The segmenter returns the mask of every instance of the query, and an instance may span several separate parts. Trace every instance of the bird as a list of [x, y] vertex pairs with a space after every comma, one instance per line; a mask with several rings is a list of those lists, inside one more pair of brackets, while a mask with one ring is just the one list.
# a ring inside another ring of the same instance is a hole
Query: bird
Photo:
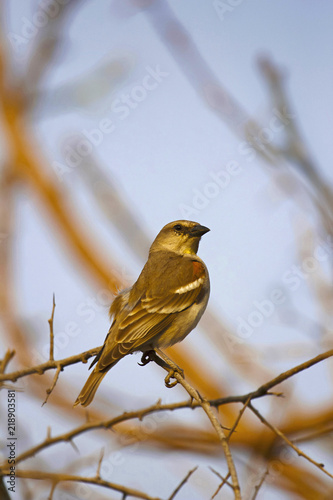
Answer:
[[111, 325], [104, 343], [89, 368], [96, 365], [73, 405], [88, 406], [92, 401], [99, 386], [107, 372], [122, 358], [137, 351], [143, 352], [142, 363], [146, 364], [150, 359], [144, 358], [145, 354], [161, 348], [166, 348], [180, 342], [196, 327], [206, 308], [210, 292], [209, 274], [206, 265], [197, 254], [200, 240], [210, 229], [196, 222], [185, 220], [179, 220], [166, 224], [157, 235], [150, 248], [148, 259], [134, 285], [120, 292], [113, 301], [110, 308]]

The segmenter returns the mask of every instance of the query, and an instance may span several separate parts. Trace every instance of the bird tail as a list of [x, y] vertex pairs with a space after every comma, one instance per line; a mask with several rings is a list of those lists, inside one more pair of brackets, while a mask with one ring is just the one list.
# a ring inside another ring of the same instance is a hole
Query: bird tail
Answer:
[[104, 371], [103, 372], [95, 369], [90, 375], [81, 391], [76, 400], [74, 404], [74, 407], [80, 404], [84, 407], [88, 406], [92, 401], [99, 386], [102, 381], [108, 370]]

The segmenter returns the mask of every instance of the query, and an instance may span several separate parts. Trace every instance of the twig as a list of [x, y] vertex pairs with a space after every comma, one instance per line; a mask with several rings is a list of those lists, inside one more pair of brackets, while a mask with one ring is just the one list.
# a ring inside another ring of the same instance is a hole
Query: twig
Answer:
[[55, 490], [58, 483], [57, 482], [53, 482], [51, 488], [50, 493], [47, 500], [53, 500], [53, 495]]
[[[34, 455], [43, 449], [54, 444], [61, 442], [72, 442], [71, 440], [82, 433], [95, 429], [102, 428], [106, 429], [111, 428], [119, 423], [133, 419], [141, 419], [150, 414], [162, 411], [173, 411], [186, 408], [196, 409], [200, 406], [199, 402], [191, 399], [190, 400], [163, 405], [159, 402], [155, 404], [139, 410], [131, 412], [126, 412], [112, 419], [94, 422], [87, 421], [84, 425], [78, 427], [71, 431], [52, 438], [47, 438], [41, 443], [23, 453], [17, 457], [16, 462], [22, 461]], [[241, 403], [245, 404], [248, 399], [255, 399], [266, 395], [270, 395], [269, 390], [275, 385], [279, 384], [293, 375], [333, 355], [333, 349], [325, 353], [281, 374], [260, 387], [255, 391], [244, 395], [213, 399], [208, 401], [211, 406], [218, 407], [225, 404], [234, 403]], [[89, 351], [68, 359], [72, 359], [72, 363], [80, 361], [80, 357], [88, 355], [87, 359], [98, 352], [100, 348], [94, 350], [93, 354]], [[57, 361], [61, 364], [67, 360]], [[34, 368], [32, 373], [38, 373]], [[73, 361], [74, 357], [77, 360]], [[45, 365], [38, 365], [41, 367]]]
[[[291, 369], [284, 372], [261, 386], [256, 390], [245, 395], [239, 396], [233, 396], [209, 400], [211, 405], [217, 407], [221, 405], [236, 402], [245, 403], [249, 396], [250, 400], [258, 398], [264, 395], [270, 395], [269, 390], [296, 374], [328, 358], [333, 356], [333, 348]], [[48, 361], [42, 364], [14, 372], [8, 373], [0, 373], [0, 381], [11, 381], [15, 382], [22, 377], [34, 374], [43, 374], [45, 371], [58, 368], [59, 364], [64, 367], [80, 362], [86, 363], [88, 359], [96, 355], [100, 350], [102, 346], [100, 346], [76, 355], [56, 361]], [[178, 407], [194, 407], [200, 404], [194, 401], [192, 403], [184, 402]], [[272, 395], [282, 395], [280, 393]]]
[[3, 359], [0, 362], [0, 374], [3, 374], [5, 371], [8, 364], [15, 354], [15, 350], [12, 350], [8, 349], [5, 354]]
[[316, 430], [306, 435], [303, 435], [299, 437], [294, 438], [293, 441], [295, 443], [307, 442], [310, 441], [315, 440], [322, 437], [326, 435], [326, 434], [333, 433], [333, 427], [331, 424], [329, 427], [321, 429]]
[[54, 388], [58, 380], [60, 372], [61, 372], [62, 368], [62, 367], [59, 363], [59, 365], [54, 376], [51, 386], [46, 391], [46, 398], [42, 404], [43, 407], [46, 403], [47, 403], [48, 399]]
[[283, 440], [300, 456], [304, 458], [317, 467], [332, 479], [333, 479], [333, 475], [324, 468], [324, 464], [317, 462], [303, 452], [295, 445], [277, 428], [266, 420], [257, 409], [253, 407], [251, 403], [249, 403], [248, 406], [252, 411], [260, 420], [261, 422], [269, 428], [279, 437]]
[[229, 433], [227, 437], [227, 438], [228, 443], [233, 433], [236, 429], [242, 416], [244, 413], [251, 399], [251, 397], [249, 396], [243, 407], [242, 407], [236, 420]]
[[[0, 376], [4, 373], [8, 364], [15, 354], [15, 350], [11, 351], [12, 350], [8, 349], [5, 354], [3, 359], [1, 360], [0, 361]], [[0, 388], [8, 389], [11, 390], [16, 388], [9, 386], [11, 385], [5, 384], [6, 383], [0, 381]]]
[[[266, 383], [260, 386], [257, 390], [252, 392], [247, 395], [250, 396], [250, 400], [258, 398], [266, 394], [271, 394], [267, 392], [275, 386], [278, 385], [296, 374], [307, 369], [320, 362], [328, 358], [333, 356], [333, 349], [331, 349], [293, 368], [282, 373], [278, 376]], [[225, 398], [211, 401], [212, 406], [218, 406], [221, 404], [225, 404]]]
[[232, 486], [228, 481], [228, 480], [230, 476], [230, 471], [228, 471], [227, 475], [224, 477], [213, 468], [211, 467], [209, 467], [211, 471], [221, 479], [222, 482], [220, 484], [215, 492], [211, 498], [211, 500], [213, 500], [217, 495], [224, 485], [225, 484], [232, 488]]
[[30, 375], [37, 374], [41, 375], [48, 370], [53, 369], [57, 369], [59, 365], [63, 368], [64, 367], [80, 362], [86, 363], [88, 359], [96, 355], [100, 351], [101, 347], [97, 347], [81, 353], [61, 360], [54, 361], [50, 361], [21, 370], [5, 374], [0, 374], [0, 382], [6, 380], [16, 382], [20, 378]]
[[[145, 416], [157, 411], [160, 411], [161, 406], [159, 403], [138, 411], [126, 412], [118, 416], [108, 420], [96, 421], [93, 422], [89, 421], [82, 425], [70, 431], [54, 437], [48, 436], [39, 444], [29, 449], [16, 457], [16, 464], [33, 456], [42, 450], [55, 444], [62, 442], [72, 442], [73, 439], [79, 435], [86, 432], [97, 429], [109, 429], [120, 423], [136, 418], [141, 419]], [[2, 467], [5, 467], [6, 463], [5, 461]], [[170, 405], [167, 405], [168, 409], [170, 409]]]
[[218, 436], [222, 446], [231, 476], [235, 500], [241, 500], [240, 488], [237, 474], [232, 455], [225, 435], [221, 424], [214, 413], [210, 404], [206, 399], [202, 398], [198, 392], [187, 382], [178, 370], [179, 369], [161, 350], [157, 349], [158, 355], [169, 365], [173, 372], [172, 377], [176, 379], [188, 393], [203, 409], [208, 417]]
[[197, 466], [190, 470], [186, 476], [180, 483], [173, 492], [168, 499], [169, 500], [173, 500], [176, 496], [180, 490], [186, 483], [194, 472], [198, 469], [198, 466]]
[[53, 327], [54, 323], [54, 319], [55, 305], [56, 307], [55, 300], [55, 294], [53, 294], [53, 304], [51, 316], [49, 320], [48, 320], [50, 331], [50, 352], [49, 359], [50, 361], [54, 361], [54, 331]]
[[[106, 481], [96, 477], [85, 477], [60, 473], [56, 473], [31, 470], [21, 470], [15, 469], [16, 477], [40, 480], [50, 480], [56, 484], [62, 482], [77, 482], [97, 485], [120, 492], [129, 497], [139, 498], [145, 500], [161, 500], [157, 497], [152, 497], [140, 491], [117, 484]], [[2, 472], [3, 475], [8, 475], [10, 471], [7, 469]]]
[[45, 73], [48, 69], [53, 61], [56, 54], [63, 41], [63, 25], [68, 16], [69, 12], [78, 1], [79, 0], [75, 0], [70, 2], [58, 2], [57, 7], [58, 11], [56, 15], [50, 16], [47, 26], [45, 26], [41, 29], [36, 41], [36, 47], [32, 54], [26, 69], [24, 81], [22, 83], [26, 89], [29, 89], [29, 109], [36, 105], [36, 100], [31, 98], [31, 92], [33, 97], [40, 89], [42, 79]]
[[[285, 124], [286, 130], [286, 143], [284, 148], [280, 148], [278, 153], [293, 161], [296, 166], [301, 170], [303, 174], [308, 180], [315, 193], [307, 190], [311, 197], [314, 201], [322, 217], [323, 223], [328, 232], [332, 232], [332, 225], [333, 193], [331, 188], [327, 182], [322, 178], [320, 171], [316, 166], [313, 161], [302, 136], [297, 123], [292, 115], [288, 114], [288, 119]], [[290, 107], [284, 86], [283, 75], [279, 68], [266, 58], [262, 58], [259, 62], [262, 71], [269, 85], [273, 101], [279, 110], [282, 116]]]
[[259, 491], [263, 484], [266, 478], [269, 473], [269, 469], [267, 468], [261, 478], [259, 482], [255, 487], [253, 496], [251, 500], [255, 500], [257, 496]]
[[100, 475], [100, 471], [102, 463], [104, 456], [104, 451], [105, 451], [103, 447], [101, 450], [100, 457], [98, 463], [96, 474], [96, 478], [100, 478], [101, 477]]

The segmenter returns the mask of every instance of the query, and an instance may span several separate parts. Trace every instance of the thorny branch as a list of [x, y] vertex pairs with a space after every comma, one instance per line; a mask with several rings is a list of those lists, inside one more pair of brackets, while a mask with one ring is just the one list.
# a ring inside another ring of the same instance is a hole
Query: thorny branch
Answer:
[[[110, 428], [121, 422], [136, 418], [141, 419], [150, 414], [155, 412], [166, 411], [172, 411], [180, 409], [190, 408], [194, 409], [200, 406], [199, 402], [191, 399], [190, 400], [168, 404], [161, 404], [160, 401], [148, 407], [132, 412], [126, 412], [119, 416], [109, 420], [101, 421], [89, 422], [71, 431], [53, 438], [48, 437], [45, 441], [18, 456], [17, 462], [27, 459], [46, 447], [64, 441], [70, 441], [75, 437], [84, 432], [95, 429], [102, 428]], [[269, 390], [291, 377], [321, 361], [333, 356], [333, 349], [330, 350], [295, 367], [282, 373], [268, 382], [260, 386], [257, 390], [244, 395], [234, 396], [212, 399], [208, 401], [211, 406], [218, 407], [226, 404], [235, 403], [241, 403], [245, 404], [249, 401], [271, 394]], [[83, 357], [84, 362], [93, 355], [92, 351], [96, 354], [100, 348], [95, 348], [94, 350], [87, 351], [81, 354], [57, 362], [63, 366], [81, 361]], [[36, 373], [40, 373], [40, 369], [50, 362], [25, 370], [25, 375]], [[11, 373], [9, 377], [4, 380], [16, 380], [18, 372], [14, 372], [15, 377]], [[66, 363], [66, 360], [71, 362]]]
[[333, 479], [333, 475], [324, 468], [324, 464], [317, 462], [310, 457], [301, 450], [276, 427], [267, 421], [257, 409], [253, 407], [253, 405], [249, 402], [248, 406], [254, 414], [258, 417], [261, 422], [269, 428], [280, 438], [285, 441], [287, 445], [291, 447], [298, 455], [304, 458], [310, 462], [317, 467], [332, 479]]
[[192, 399], [196, 401], [198, 405], [203, 409], [209, 419], [217, 434], [221, 443], [228, 466], [231, 477], [235, 500], [241, 500], [241, 495], [238, 477], [233, 458], [222, 426], [219, 420], [213, 410], [211, 404], [196, 391], [184, 378], [182, 373], [180, 373], [179, 369], [161, 350], [157, 349], [158, 354], [168, 366], [164, 368], [170, 372], [171, 369], [172, 378], [175, 378], [180, 385], [184, 388]]
[[49, 359], [50, 361], [54, 361], [54, 321], [55, 305], [56, 307], [55, 300], [55, 296], [53, 293], [53, 303], [51, 316], [49, 320], [48, 320], [50, 331], [50, 352]]
[[217, 471], [214, 468], [210, 467], [209, 467], [210, 469], [221, 481], [220, 485], [218, 487], [214, 493], [211, 498], [211, 500], [213, 500], [225, 484], [232, 488], [232, 486], [228, 481], [228, 480], [230, 476], [230, 472], [228, 471], [227, 475], [224, 477]]
[[168, 500], [174, 500], [174, 499], [183, 486], [185, 485], [192, 475], [197, 469], [198, 468], [197, 466], [195, 467], [187, 473], [186, 477], [184, 478], [176, 488], [169, 497]]
[[256, 499], [260, 489], [262, 486], [266, 478], [269, 473], [269, 469], [267, 468], [262, 475], [262, 476], [258, 484], [255, 486], [253, 495], [251, 499], [251, 500], [255, 500]]
[[[17, 463], [27, 459], [33, 456], [42, 450], [60, 442], [69, 442], [82, 433], [96, 429], [106, 429], [111, 428], [120, 423], [133, 419], [141, 419], [152, 413], [163, 411], [172, 411], [187, 408], [196, 408], [203, 405], [209, 410], [209, 407], [218, 407], [225, 404], [239, 402], [245, 405], [252, 400], [270, 394], [269, 390], [296, 374], [333, 355], [333, 349], [293, 368], [282, 373], [270, 381], [260, 386], [257, 390], [245, 395], [233, 396], [205, 401], [199, 395], [181, 376], [177, 371], [173, 375], [178, 378], [193, 400], [170, 404], [161, 404], [160, 402], [137, 411], [130, 412], [126, 412], [112, 419], [101, 421], [88, 422], [80, 426], [69, 432], [53, 437], [48, 436], [44, 441], [28, 450], [17, 457]], [[79, 362], [82, 358], [86, 361], [91, 355], [92, 350], [87, 352], [58, 362], [62, 366]], [[32, 367], [29, 371], [25, 370], [25, 375], [40, 372], [40, 368]], [[221, 427], [219, 422], [212, 419], [214, 423], [214, 428], [218, 427], [220, 439], [223, 439], [220, 431]], [[12, 373], [6, 380], [14, 380], [19, 377], [15, 371], [15, 377]], [[44, 369], [49, 369], [48, 362], [43, 365], [38, 365]], [[99, 351], [96, 348], [95, 353]]]
[[[298, 373], [305, 370], [322, 361], [333, 356], [333, 349], [331, 349], [313, 358], [286, 371], [264, 384], [254, 391], [244, 395], [238, 396], [230, 396], [222, 398], [217, 398], [209, 401], [210, 405], [217, 407], [224, 404], [239, 402], [245, 404], [247, 399], [250, 398], [250, 400], [258, 398], [270, 393], [269, 390], [278, 385]], [[79, 362], [86, 363], [88, 359], [96, 355], [100, 351], [101, 346], [89, 350], [77, 355], [72, 356], [56, 361], [48, 361], [42, 364], [31, 367], [6, 374], [0, 372], [0, 382], [5, 381], [10, 381], [15, 382], [20, 378], [34, 374], [42, 374], [46, 371], [52, 369], [57, 369], [59, 365], [63, 368]], [[185, 408], [193, 408], [199, 406], [198, 402], [188, 402], [184, 401], [166, 408], [165, 405], [161, 405], [160, 408], [168, 409]], [[15, 355], [12, 352], [10, 359]], [[8, 364], [9, 359], [6, 364]]]
[[[97, 476], [91, 477], [85, 477], [77, 475], [71, 475], [63, 473], [55, 473], [33, 470], [20, 470], [16, 469], [16, 477], [40, 480], [49, 480], [55, 484], [62, 482], [77, 482], [101, 486], [124, 494], [124, 498], [129, 497], [139, 498], [145, 500], [161, 500], [157, 497], [152, 497], [138, 490], [128, 488], [118, 484], [106, 481]], [[5, 469], [2, 474], [6, 475], [10, 473], [9, 469]]]
[[[228, 464], [231, 469], [230, 460], [231, 455], [227, 441], [220, 423], [212, 412], [212, 408], [235, 402], [243, 403], [244, 408], [248, 407], [270, 428], [300, 455], [306, 458], [326, 474], [333, 478], [321, 465], [311, 459], [302, 452], [285, 436], [273, 426], [266, 421], [251, 405], [251, 401], [266, 395], [271, 395], [270, 390], [284, 381], [319, 362], [333, 356], [333, 348], [283, 373], [262, 385], [255, 391], [244, 395], [205, 400], [185, 381], [175, 365], [172, 365], [173, 372], [172, 376], [181, 384], [191, 397], [190, 401], [168, 404], [163, 404], [159, 401], [155, 404], [137, 411], [127, 412], [108, 420], [88, 422], [66, 433], [53, 437], [49, 433], [44, 441], [17, 456], [16, 463], [22, 462], [38, 453], [42, 450], [60, 442], [71, 442], [74, 438], [83, 433], [96, 429], [109, 429], [123, 422], [133, 419], [141, 419], [150, 414], [162, 411], [172, 411], [187, 408], [195, 408], [202, 407], [211, 421], [227, 454]], [[35, 373], [42, 373], [49, 369], [57, 367], [57, 375], [61, 371], [59, 366], [67, 366], [81, 361], [85, 362], [90, 357], [98, 352], [99, 348], [97, 348], [63, 360], [48, 362], [22, 371], [9, 374], [3, 380], [12, 380]], [[1, 365], [7, 364], [10, 357], [8, 351]], [[7, 464], [3, 464], [0, 470], [2, 475], [6, 474], [6, 468]], [[169, 359], [160, 350], [159, 355], [163, 355], [169, 365]], [[235, 498], [241, 498], [236, 496], [238, 490], [235, 490]], [[52, 474], [45, 473], [50, 479]], [[27, 477], [22, 475], [20, 477]]]
[[68, 357], [61, 360], [50, 360], [44, 363], [20, 370], [6, 374], [4, 373], [0, 373], [0, 382], [5, 381], [10, 381], [15, 382], [19, 379], [23, 377], [35, 374], [43, 375], [47, 371], [51, 369], [58, 369], [59, 365], [62, 369], [63, 368], [79, 362], [86, 363], [88, 359], [96, 355], [102, 347], [97, 347], [73, 356]]
[[0, 375], [4, 373], [8, 364], [15, 354], [15, 351], [13, 350], [8, 349], [5, 354], [4, 358], [1, 360], [0, 361]]
[[54, 388], [58, 380], [60, 373], [60, 372], [63, 368], [62, 369], [61, 365], [58, 365], [57, 369], [55, 374], [51, 385], [50, 388], [47, 389], [46, 394], [46, 398], [43, 403], [42, 406], [47, 403], [48, 399]]

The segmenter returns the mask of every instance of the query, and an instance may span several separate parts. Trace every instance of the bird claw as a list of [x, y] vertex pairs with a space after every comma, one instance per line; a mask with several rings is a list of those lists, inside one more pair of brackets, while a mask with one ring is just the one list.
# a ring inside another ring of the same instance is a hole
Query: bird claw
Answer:
[[143, 352], [141, 359], [141, 364], [139, 361], [138, 365], [143, 366], [147, 365], [149, 362], [153, 361], [153, 359], [151, 355], [152, 351], [145, 351], [147, 352]]
[[177, 385], [178, 381], [176, 378], [172, 383], [170, 380], [170, 379], [175, 378], [174, 375], [176, 372], [179, 373], [184, 379], [184, 371], [178, 367], [176, 368], [178, 369], [170, 369], [169, 373], [168, 374], [165, 378], [165, 385], [167, 388], [171, 388]]
[[165, 385], [167, 388], [171, 388], [177, 385], [178, 381], [176, 378], [172, 383], [170, 379], [175, 378], [175, 373], [179, 373], [183, 379], [184, 377], [184, 371], [179, 367], [173, 363], [172, 369], [164, 360], [160, 358], [154, 350], [151, 350], [143, 352], [140, 363], [137, 363], [141, 366], [146, 366], [149, 362], [154, 361], [160, 366], [169, 371], [165, 379]]

